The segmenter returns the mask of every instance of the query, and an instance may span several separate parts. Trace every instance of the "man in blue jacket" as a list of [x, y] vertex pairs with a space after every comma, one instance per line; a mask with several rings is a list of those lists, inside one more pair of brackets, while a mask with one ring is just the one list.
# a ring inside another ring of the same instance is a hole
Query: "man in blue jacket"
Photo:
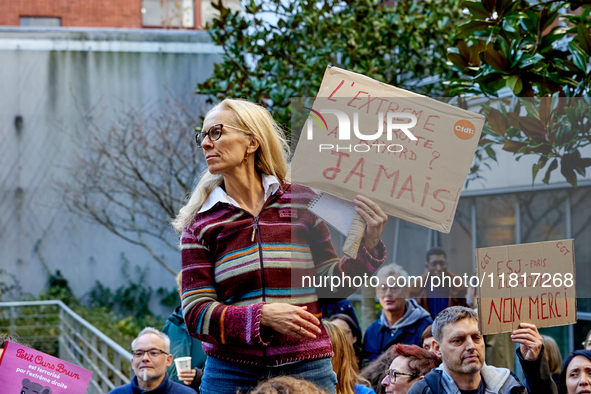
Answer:
[[426, 327], [432, 323], [432, 319], [427, 311], [417, 304], [414, 299], [407, 299], [409, 294], [408, 281], [408, 275], [402, 267], [396, 264], [388, 264], [381, 267], [376, 274], [379, 279], [379, 284], [376, 290], [376, 295], [383, 309], [379, 318], [369, 326], [365, 333], [364, 340], [364, 357], [372, 362], [391, 346], [398, 343], [421, 346], [421, 336]]
[[170, 353], [170, 340], [166, 335], [151, 327], [147, 327], [140, 332], [137, 337], [132, 343], [132, 354], [131, 365], [135, 375], [130, 383], [111, 390], [111, 394], [195, 394], [194, 390], [184, 385], [169, 380], [165, 369], [173, 363], [173, 357]]

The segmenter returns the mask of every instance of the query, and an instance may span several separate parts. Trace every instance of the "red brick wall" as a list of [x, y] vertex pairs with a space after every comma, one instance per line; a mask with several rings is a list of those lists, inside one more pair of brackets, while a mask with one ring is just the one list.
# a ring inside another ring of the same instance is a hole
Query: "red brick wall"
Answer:
[[141, 0], [0, 0], [0, 25], [20, 26], [20, 17], [60, 17], [62, 27], [101, 27], [124, 28], [142, 28]]

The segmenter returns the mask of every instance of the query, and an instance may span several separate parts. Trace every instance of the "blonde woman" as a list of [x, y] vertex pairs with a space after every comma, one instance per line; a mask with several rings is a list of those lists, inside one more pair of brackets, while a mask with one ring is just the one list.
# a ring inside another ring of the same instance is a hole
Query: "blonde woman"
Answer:
[[209, 111], [204, 120], [202, 131], [196, 135], [197, 144], [202, 148], [208, 169], [172, 225], [181, 235], [182, 269], [182, 304], [184, 317], [190, 334], [203, 341], [204, 352], [208, 355], [200, 389], [202, 394], [233, 394], [238, 390], [247, 391], [256, 385], [259, 379], [282, 375], [297, 375], [316, 384], [331, 394], [335, 392], [336, 380], [330, 361], [332, 350], [328, 336], [319, 320], [321, 315], [318, 297], [345, 297], [356, 289], [344, 287], [333, 293], [328, 289], [302, 286], [302, 276], [361, 275], [375, 272], [385, 258], [385, 248], [380, 238], [388, 217], [375, 203], [359, 195], [355, 201], [355, 209], [367, 223], [364, 240], [356, 259], [338, 258], [332, 246], [327, 225], [306, 209], [314, 194], [311, 189], [286, 183], [288, 147], [282, 132], [268, 111], [258, 105], [242, 100], [226, 99]]
[[545, 350], [545, 356], [548, 362], [550, 373], [552, 379], [556, 384], [560, 392], [560, 377], [562, 362], [562, 358], [557, 344], [555, 340], [551, 337], [545, 335], [541, 335], [543, 343]]
[[323, 320], [323, 323], [330, 338], [332, 344], [334, 355], [332, 358], [332, 367], [337, 376], [337, 381], [336, 394], [375, 394], [374, 390], [368, 387], [371, 384], [366, 380], [360, 377], [359, 371], [354, 349], [349, 339], [347, 334], [343, 328], [331, 321]]

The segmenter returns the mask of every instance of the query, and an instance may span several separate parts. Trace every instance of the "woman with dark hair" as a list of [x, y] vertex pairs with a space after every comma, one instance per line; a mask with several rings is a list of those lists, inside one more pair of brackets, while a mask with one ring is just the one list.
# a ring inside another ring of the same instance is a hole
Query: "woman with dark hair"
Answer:
[[577, 350], [573, 352], [566, 358], [562, 368], [560, 379], [560, 394], [574, 394], [591, 393], [591, 350]]
[[181, 239], [182, 273], [182, 306], [184, 319], [190, 334], [203, 342], [204, 352], [208, 355], [200, 388], [202, 394], [235, 394], [237, 389], [247, 390], [255, 386], [260, 379], [281, 375], [297, 375], [316, 384], [330, 393], [335, 393], [336, 379], [331, 362], [332, 349], [330, 340], [321, 322], [320, 298], [344, 298], [354, 292], [354, 288], [342, 286], [336, 290], [305, 286], [302, 278], [373, 274], [385, 259], [385, 246], [380, 239], [388, 217], [377, 204], [362, 196], [354, 198], [355, 210], [367, 224], [361, 245], [355, 258], [337, 258], [327, 225], [306, 208], [316, 196], [310, 188], [289, 184], [287, 161], [289, 146], [280, 127], [264, 107], [244, 100], [225, 99], [208, 112], [195, 140], [203, 154], [208, 167], [185, 206], [181, 209], [173, 224]]
[[415, 345], [396, 344], [390, 350], [393, 354], [395, 358], [389, 368], [385, 373], [385, 377], [383, 378], [382, 385], [387, 388], [385, 392], [393, 394], [406, 394], [413, 384], [423, 379], [426, 374], [441, 364], [441, 359], [435, 354]]
[[394, 358], [394, 354], [391, 351], [387, 350], [378, 357], [378, 358], [370, 363], [361, 370], [360, 376], [365, 379], [370, 383], [370, 387], [374, 390], [376, 394], [386, 394], [386, 388], [382, 385], [382, 381], [385, 375], [384, 371], [388, 370]]
[[331, 316], [328, 320], [339, 326], [344, 329], [355, 351], [355, 355], [357, 359], [357, 363], [359, 367], [362, 359], [361, 355], [362, 351], [362, 335], [361, 331], [359, 327], [353, 320], [350, 316], [343, 314], [338, 314]]

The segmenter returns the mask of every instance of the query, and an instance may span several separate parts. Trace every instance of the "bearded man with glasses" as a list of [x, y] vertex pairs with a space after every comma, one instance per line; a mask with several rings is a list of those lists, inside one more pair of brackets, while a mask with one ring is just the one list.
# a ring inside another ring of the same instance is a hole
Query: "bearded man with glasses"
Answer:
[[114, 389], [110, 394], [136, 394], [148, 392], [151, 394], [195, 394], [194, 390], [188, 387], [169, 380], [166, 372], [166, 368], [172, 365], [173, 357], [170, 353], [170, 340], [167, 335], [151, 327], [147, 327], [140, 332], [137, 338], [132, 341], [132, 355], [131, 364], [135, 375], [130, 383]]

